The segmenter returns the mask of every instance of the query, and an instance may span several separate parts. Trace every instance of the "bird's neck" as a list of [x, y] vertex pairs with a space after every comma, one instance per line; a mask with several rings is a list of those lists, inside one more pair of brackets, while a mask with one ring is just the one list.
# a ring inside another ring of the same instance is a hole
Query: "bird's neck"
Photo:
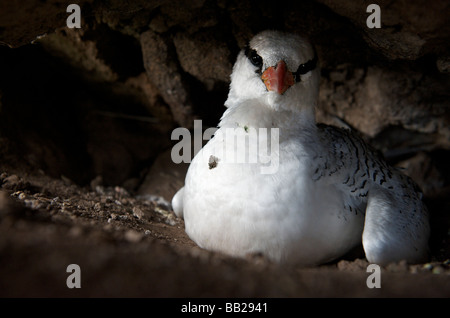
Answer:
[[300, 131], [305, 130], [311, 130], [315, 129], [316, 125], [314, 107], [306, 107], [294, 111], [290, 110], [276, 110], [260, 103], [256, 99], [255, 101], [247, 100], [246, 102], [239, 105], [234, 105], [228, 108], [223, 115], [219, 124], [219, 127], [229, 128], [242, 127], [263, 128], [279, 128], [281, 133], [285, 135], [296, 134]]

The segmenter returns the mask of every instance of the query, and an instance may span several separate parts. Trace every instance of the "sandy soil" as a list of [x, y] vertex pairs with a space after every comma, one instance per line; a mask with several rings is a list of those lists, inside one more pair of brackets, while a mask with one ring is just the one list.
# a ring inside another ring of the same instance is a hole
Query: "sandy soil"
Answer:
[[[439, 238], [439, 247], [429, 263], [415, 265], [393, 264], [381, 269], [381, 288], [368, 289], [366, 281], [371, 273], [366, 272], [368, 264], [359, 250], [334, 263], [312, 268], [299, 268], [279, 266], [271, 263], [259, 256], [250, 256], [246, 259], [237, 259], [201, 250], [185, 235], [183, 220], [177, 219], [166, 204], [151, 197], [131, 194], [121, 187], [105, 187], [96, 179], [89, 186], [79, 187], [66, 178], [58, 179], [51, 178], [40, 171], [34, 172], [3, 166], [0, 173], [0, 296], [5, 297], [282, 297], [450, 297], [450, 263], [448, 259], [450, 239], [447, 233]], [[65, 282], [69, 275], [66, 271], [68, 264], [79, 264], [81, 271], [81, 288], [69, 289]]]

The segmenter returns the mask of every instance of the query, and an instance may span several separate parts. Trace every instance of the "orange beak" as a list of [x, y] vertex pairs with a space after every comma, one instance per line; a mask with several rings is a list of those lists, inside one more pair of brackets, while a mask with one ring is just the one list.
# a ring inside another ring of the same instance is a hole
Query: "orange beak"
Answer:
[[262, 75], [261, 78], [269, 91], [273, 91], [279, 94], [284, 94], [286, 90], [290, 87], [295, 83], [293, 74], [288, 70], [285, 62], [282, 60], [277, 63], [276, 67], [270, 67], [265, 70]]

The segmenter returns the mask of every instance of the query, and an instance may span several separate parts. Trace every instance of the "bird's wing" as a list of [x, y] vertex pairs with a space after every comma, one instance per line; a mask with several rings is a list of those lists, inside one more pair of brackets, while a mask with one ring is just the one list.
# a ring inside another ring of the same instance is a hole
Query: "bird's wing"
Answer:
[[367, 204], [363, 239], [363, 243], [367, 258], [372, 262], [376, 262], [381, 264], [389, 261], [405, 259], [412, 262], [423, 260], [427, 252], [427, 244], [429, 233], [428, 211], [422, 200], [422, 193], [417, 185], [412, 179], [386, 163], [381, 154], [369, 146], [358, 136], [346, 130], [324, 125], [318, 125], [320, 144], [324, 146], [321, 154], [317, 153], [317, 165], [314, 176], [316, 180], [325, 179], [328, 183], [333, 183], [345, 193], [360, 202]]
[[363, 198], [367, 197], [369, 190], [373, 187], [379, 188], [407, 195], [421, 199], [423, 195], [416, 183], [410, 178], [402, 173], [397, 169], [388, 165], [381, 153], [376, 150], [369, 145], [360, 137], [348, 130], [326, 125], [320, 124], [318, 126], [320, 142], [323, 148], [316, 152], [317, 161], [315, 160], [317, 165], [313, 178], [317, 180], [325, 178], [345, 189], [352, 196]]

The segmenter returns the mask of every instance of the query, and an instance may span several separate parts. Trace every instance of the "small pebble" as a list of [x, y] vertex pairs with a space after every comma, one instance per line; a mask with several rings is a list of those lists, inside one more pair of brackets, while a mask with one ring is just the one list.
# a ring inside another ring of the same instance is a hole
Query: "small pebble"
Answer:
[[94, 209], [97, 213], [98, 212], [102, 210], [102, 206], [101, 203], [98, 202], [94, 204]]
[[133, 207], [132, 211], [133, 215], [137, 217], [138, 219], [142, 219], [144, 215], [143, 211], [138, 207]]

